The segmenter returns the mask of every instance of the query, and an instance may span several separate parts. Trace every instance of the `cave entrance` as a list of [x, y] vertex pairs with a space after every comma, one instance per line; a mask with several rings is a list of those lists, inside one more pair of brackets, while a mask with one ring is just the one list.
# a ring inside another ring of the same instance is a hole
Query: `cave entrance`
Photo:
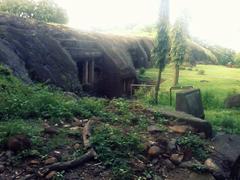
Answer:
[[130, 95], [131, 93], [131, 84], [135, 83], [134, 82], [134, 79], [130, 78], [126, 79], [124, 79], [123, 82], [123, 93], [126, 95]]
[[90, 84], [90, 85], [94, 84], [94, 78], [95, 80], [94, 75], [95, 77], [94, 73], [95, 61], [94, 59], [84, 59], [84, 62], [83, 60], [77, 63], [78, 67], [79, 77], [81, 84]]

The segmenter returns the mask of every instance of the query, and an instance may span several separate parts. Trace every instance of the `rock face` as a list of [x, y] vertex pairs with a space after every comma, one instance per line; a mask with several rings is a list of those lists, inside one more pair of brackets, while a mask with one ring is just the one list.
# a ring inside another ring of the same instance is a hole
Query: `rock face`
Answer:
[[213, 140], [214, 151], [211, 156], [212, 161], [216, 166], [220, 168], [220, 170], [213, 173], [217, 179], [224, 178], [229, 178], [231, 174], [234, 177], [239, 176], [240, 164], [239, 155], [240, 157], [240, 136], [236, 135], [217, 135]]
[[135, 68], [146, 67], [150, 66], [150, 53], [153, 46], [152, 40], [145, 38], [125, 37], [95, 33], [88, 33], [80, 32], [64, 26], [56, 25], [51, 25], [28, 20], [4, 14], [0, 14], [0, 63], [12, 69], [13, 73], [27, 83], [38, 82], [52, 84], [65, 90], [65, 91], [78, 92], [84, 87], [89, 91], [93, 91], [97, 94], [112, 97], [130, 93], [130, 84], [136, 80]]
[[204, 111], [202, 102], [200, 89], [190, 89], [192, 90], [187, 90], [181, 91], [176, 93], [176, 109], [177, 111], [181, 111], [192, 115], [196, 117], [204, 119], [205, 115], [204, 116]]
[[235, 108], [240, 107], [240, 94], [236, 94], [238, 95], [234, 95], [229, 97], [225, 100], [225, 107], [228, 108]]

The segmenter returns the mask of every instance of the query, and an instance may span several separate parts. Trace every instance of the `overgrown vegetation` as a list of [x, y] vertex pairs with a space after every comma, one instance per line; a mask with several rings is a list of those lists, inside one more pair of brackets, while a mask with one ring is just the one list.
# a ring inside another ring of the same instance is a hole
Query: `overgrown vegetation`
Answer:
[[[78, 101], [72, 98], [65, 95], [60, 90], [52, 89], [48, 87], [40, 85], [31, 85], [31, 86], [23, 84], [21, 81], [10, 75], [0, 76], [0, 90], [1, 88], [0, 97], [1, 98], [0, 105], [0, 120], [2, 121], [18, 119], [42, 119], [42, 120], [46, 119], [53, 122], [60, 119], [69, 119], [74, 116], [79, 116], [83, 118], [88, 118], [95, 115], [99, 115], [103, 110], [105, 101], [101, 99], [91, 98], [83, 98]], [[5, 73], [9, 73], [1, 67], [1, 74]]]
[[99, 158], [106, 166], [111, 168], [115, 179], [128, 179], [132, 177], [132, 174], [129, 161], [132, 156], [141, 152], [142, 150], [140, 137], [136, 134], [131, 132], [129, 133], [125, 133], [118, 129], [110, 126], [111, 125], [105, 125], [95, 129], [95, 134], [92, 139], [92, 142], [99, 156]]
[[186, 135], [181, 137], [177, 140], [177, 144], [184, 149], [193, 151], [192, 152], [194, 157], [195, 157], [199, 160], [206, 160], [208, 157], [208, 151], [206, 142], [198, 136], [190, 133]]
[[[81, 139], [81, 131], [76, 131], [63, 126], [65, 124], [71, 123], [75, 117], [82, 119], [96, 117], [100, 118], [105, 125], [101, 125], [97, 126], [91, 140], [99, 156], [99, 160], [103, 162], [106, 167], [110, 168], [115, 179], [127, 179], [133, 176], [130, 159], [135, 155], [142, 152], [142, 139], [138, 132], [146, 131], [149, 124], [149, 120], [145, 113], [139, 110], [143, 108], [139, 103], [130, 103], [128, 100], [119, 98], [119, 99], [108, 100], [99, 98], [92, 98], [88, 97], [76, 99], [70, 96], [65, 94], [60, 90], [41, 85], [26, 85], [12, 75], [10, 70], [0, 66], [0, 88], [1, 86], [0, 96], [1, 100], [0, 105], [0, 138], [1, 148], [4, 149], [10, 137], [17, 135], [24, 135], [30, 139], [32, 143], [28, 149], [18, 153], [11, 161], [14, 165], [20, 165], [23, 160], [30, 157], [40, 158], [44, 160], [50, 152], [72, 146], [76, 143], [82, 144]], [[81, 157], [86, 151], [81, 147], [78, 149], [69, 150], [68, 157], [62, 156], [60, 160], [65, 161], [75, 159]], [[58, 133], [49, 136], [44, 133], [46, 123], [58, 129]], [[64, 175], [60, 172], [56, 177], [60, 178]]]
[[[181, 86], [191, 85], [195, 88], [200, 88], [202, 96], [203, 104], [205, 109], [206, 119], [211, 122], [215, 130], [222, 130], [231, 133], [240, 133], [239, 119], [237, 117], [240, 115], [239, 110], [231, 109], [226, 109], [224, 106], [224, 100], [229, 96], [233, 94], [239, 93], [239, 78], [240, 69], [234, 68], [228, 68], [223, 66], [205, 65], [197, 65], [196, 67], [192, 67], [190, 72], [187, 67], [181, 70], [181, 79], [179, 82]], [[159, 96], [160, 102], [160, 106], [167, 106], [172, 109], [175, 104], [175, 97], [173, 94], [173, 106], [171, 107], [170, 106], [169, 90], [172, 85], [173, 81], [172, 74], [173, 76], [173, 67], [170, 63], [163, 74], [165, 80], [163, 83], [161, 92]], [[140, 89], [135, 95], [143, 102], [152, 105], [151, 100], [153, 96], [149, 89], [144, 91]], [[145, 76], [141, 79], [154, 80], [157, 75], [158, 71], [157, 69], [150, 69], [146, 71]], [[217, 76], [218, 72], [221, 72], [221, 77]], [[204, 75], [199, 75], [199, 71], [203, 74], [204, 71]]]

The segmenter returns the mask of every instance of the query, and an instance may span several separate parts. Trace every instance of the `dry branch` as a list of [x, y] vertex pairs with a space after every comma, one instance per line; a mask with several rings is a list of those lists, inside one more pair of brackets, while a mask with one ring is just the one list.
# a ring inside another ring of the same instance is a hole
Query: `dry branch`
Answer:
[[38, 173], [40, 176], [44, 176], [45, 175], [51, 171], [59, 171], [71, 169], [75, 168], [82, 165], [87, 162], [95, 158], [96, 158], [97, 155], [94, 149], [92, 149], [78, 159], [65, 162], [60, 162], [50, 165], [44, 167], [39, 170]]
[[86, 149], [91, 148], [91, 144], [90, 141], [92, 126], [95, 121], [93, 120], [89, 120], [84, 127], [83, 130], [82, 134], [83, 138], [83, 142], [84, 146]]

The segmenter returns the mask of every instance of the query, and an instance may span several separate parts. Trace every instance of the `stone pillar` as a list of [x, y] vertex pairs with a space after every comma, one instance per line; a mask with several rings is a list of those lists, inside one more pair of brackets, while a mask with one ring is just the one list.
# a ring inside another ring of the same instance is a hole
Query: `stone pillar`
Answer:
[[126, 93], [126, 80], [123, 80], [123, 92]]
[[88, 84], [89, 82], [89, 64], [87, 60], [84, 64], [83, 69], [84, 67], [83, 74], [83, 84]]
[[94, 82], [94, 69], [95, 63], [93, 59], [89, 64], [89, 83], [93, 84]]

